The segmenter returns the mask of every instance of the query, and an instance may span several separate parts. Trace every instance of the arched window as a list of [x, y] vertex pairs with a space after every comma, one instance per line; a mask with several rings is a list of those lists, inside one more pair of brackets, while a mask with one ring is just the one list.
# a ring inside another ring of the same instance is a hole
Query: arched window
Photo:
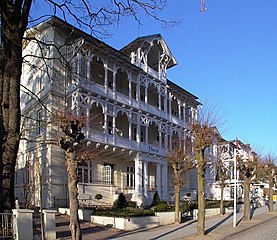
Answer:
[[154, 84], [150, 84], [148, 88], [148, 104], [149, 104], [155, 107], [159, 107], [159, 101], [157, 88]]
[[90, 115], [89, 126], [93, 131], [102, 132], [104, 131], [104, 116], [102, 106], [100, 104], [94, 103], [91, 107], [90, 111]]
[[87, 77], [87, 64], [88, 62], [86, 57], [84, 56], [80, 56], [79, 63], [79, 76], [85, 78]]
[[129, 96], [129, 85], [128, 74], [122, 69], [118, 69], [116, 76], [116, 88], [117, 92], [124, 94], [124, 95]]
[[103, 63], [100, 58], [95, 57], [94, 56], [90, 62], [90, 80], [101, 85], [104, 85], [105, 79], [105, 71]]
[[171, 106], [171, 110], [172, 112], [171, 111], [172, 116], [178, 117], [179, 116], [178, 103], [176, 97], [173, 97], [172, 99]]
[[186, 154], [191, 155], [192, 153], [192, 140], [190, 136], [187, 136], [185, 142], [185, 148]]
[[127, 138], [129, 138], [129, 125], [128, 118], [126, 114], [127, 113], [120, 111], [122, 112], [118, 112], [116, 119], [116, 125], [115, 134], [122, 137]]
[[159, 133], [158, 124], [155, 122], [150, 122], [148, 130], [148, 143], [154, 145], [159, 146], [159, 140], [160, 142], [159, 136], [160, 138]]
[[173, 131], [171, 140], [172, 142], [172, 148], [178, 148], [176, 147], [180, 146], [180, 139], [177, 131]]

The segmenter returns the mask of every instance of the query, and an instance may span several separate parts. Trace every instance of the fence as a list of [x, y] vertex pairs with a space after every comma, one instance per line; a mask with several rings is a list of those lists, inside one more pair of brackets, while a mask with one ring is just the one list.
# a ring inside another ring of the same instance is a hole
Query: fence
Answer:
[[0, 239], [13, 239], [13, 214], [11, 213], [0, 213]]

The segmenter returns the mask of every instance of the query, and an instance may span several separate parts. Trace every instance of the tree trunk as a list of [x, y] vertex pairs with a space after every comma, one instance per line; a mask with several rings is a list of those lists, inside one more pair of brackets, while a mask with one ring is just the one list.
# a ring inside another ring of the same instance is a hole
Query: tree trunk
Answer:
[[0, 115], [1, 113], [0, 128], [1, 132], [0, 141], [1, 144], [0, 149], [1, 153], [0, 166], [0, 212], [9, 211], [14, 207], [14, 178], [15, 168], [20, 136], [20, 84], [22, 60], [22, 47], [21, 39], [19, 42], [17, 34], [13, 35], [9, 32], [8, 34], [11, 42], [1, 54], [5, 54], [5, 62], [3, 67], [3, 62], [1, 62], [1, 70], [0, 85], [0, 95], [3, 95], [0, 99], [1, 108]]
[[273, 178], [270, 174], [269, 179], [269, 210], [270, 212], [273, 211]]
[[68, 185], [69, 195], [70, 215], [70, 226], [72, 240], [81, 240], [82, 238], [80, 224], [78, 213], [79, 205], [78, 198], [77, 177], [76, 173], [77, 165], [76, 161], [75, 160], [75, 154], [66, 152], [66, 160], [68, 175]]
[[245, 176], [244, 177], [244, 185], [243, 183], [244, 187], [244, 220], [246, 221], [250, 221], [250, 200], [249, 196], [250, 192], [250, 179]]
[[220, 206], [220, 215], [223, 215], [224, 213], [224, 205], [223, 207], [224, 199], [224, 184], [221, 184], [221, 191]]
[[197, 231], [197, 235], [200, 236], [204, 236], [205, 232], [205, 173], [204, 154], [204, 150], [202, 150], [198, 158], [198, 212]]
[[175, 223], [180, 223], [179, 213], [180, 211], [180, 188], [179, 186], [175, 186]]

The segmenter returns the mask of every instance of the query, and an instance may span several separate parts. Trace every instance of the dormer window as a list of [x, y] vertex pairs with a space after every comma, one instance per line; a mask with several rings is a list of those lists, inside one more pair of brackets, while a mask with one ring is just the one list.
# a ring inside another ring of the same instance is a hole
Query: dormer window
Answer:
[[176, 60], [170, 51], [160, 34], [155, 34], [157, 35], [153, 35], [139, 38], [134, 41], [121, 50], [123, 53], [130, 56], [130, 62], [138, 66], [146, 72], [151, 75], [157, 79], [161, 80], [162, 82], [166, 82], [166, 73], [167, 69], [177, 64]]

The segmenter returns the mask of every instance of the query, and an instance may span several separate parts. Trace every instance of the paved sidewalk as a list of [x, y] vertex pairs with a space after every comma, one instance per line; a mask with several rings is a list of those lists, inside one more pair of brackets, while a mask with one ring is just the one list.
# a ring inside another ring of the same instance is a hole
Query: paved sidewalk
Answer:
[[[201, 238], [195, 238], [197, 220], [191, 220], [181, 224], [176, 224], [147, 229], [143, 229], [132, 231], [123, 231], [94, 225], [90, 223], [83, 223], [82, 228], [84, 228], [83, 237], [84, 240], [91, 240], [95, 239], [100, 240], [104, 239], [115, 240], [119, 239], [122, 240], [137, 240], [141, 239], [146, 240], [172, 240], [197, 239], [220, 240], [224, 240], [233, 235], [244, 230], [255, 226], [267, 220], [277, 216], [277, 210], [269, 214], [267, 206], [259, 208], [253, 209], [251, 214], [252, 216], [250, 222], [242, 221], [243, 216], [243, 212], [237, 213], [237, 227], [233, 228], [233, 213], [222, 216], [218, 216], [206, 218], [206, 236]], [[68, 235], [62, 235], [61, 226], [59, 227], [57, 222], [57, 238], [62, 239], [69, 239], [70, 233], [68, 229], [68, 222], [66, 226], [68, 231]]]

